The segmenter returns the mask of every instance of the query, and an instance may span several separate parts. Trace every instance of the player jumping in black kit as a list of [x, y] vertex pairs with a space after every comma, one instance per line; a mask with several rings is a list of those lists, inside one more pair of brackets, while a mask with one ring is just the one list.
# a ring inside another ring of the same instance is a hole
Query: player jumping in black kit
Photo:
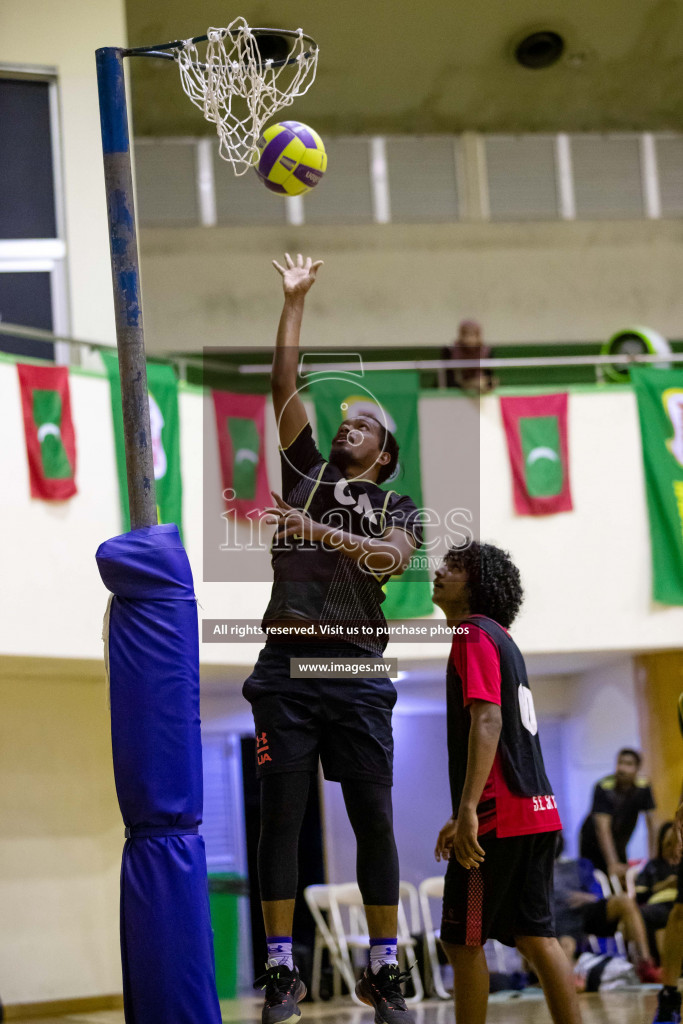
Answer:
[[[261, 830], [258, 854], [259, 878], [268, 952], [262, 1024], [285, 1024], [299, 1018], [298, 1004], [306, 991], [292, 960], [292, 924], [297, 881], [297, 846], [310, 783], [321, 760], [326, 779], [341, 782], [345, 804], [357, 841], [357, 876], [365, 907], [371, 943], [370, 963], [355, 989], [362, 1001], [374, 1007], [376, 1024], [413, 1024], [401, 991], [396, 949], [399, 870], [393, 827], [391, 795], [393, 750], [391, 715], [397, 692], [388, 677], [290, 679], [290, 658], [340, 657], [367, 660], [380, 657], [387, 641], [375, 632], [366, 636], [359, 627], [356, 642], [325, 639], [321, 626], [382, 624], [383, 586], [392, 575], [401, 575], [422, 538], [418, 511], [411, 500], [377, 486], [394, 473], [399, 446], [377, 417], [366, 415], [343, 421], [334, 439], [328, 461], [318, 451], [297, 386], [298, 345], [305, 299], [321, 264], [298, 256], [295, 263], [287, 253], [285, 267], [273, 261], [283, 280], [285, 299], [278, 330], [271, 380], [281, 451], [283, 497], [273, 494], [278, 507], [271, 511], [279, 526], [272, 550], [274, 585], [262, 627], [272, 632], [242, 692], [252, 705], [257, 735], [257, 768], [261, 789]], [[315, 639], [282, 641], [282, 629], [315, 629]]]

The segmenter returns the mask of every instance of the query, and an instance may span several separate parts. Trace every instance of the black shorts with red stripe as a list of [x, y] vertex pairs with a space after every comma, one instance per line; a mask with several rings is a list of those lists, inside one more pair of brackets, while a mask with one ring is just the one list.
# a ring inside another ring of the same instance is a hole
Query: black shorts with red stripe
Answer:
[[499, 839], [494, 832], [478, 837], [485, 854], [484, 862], [476, 869], [466, 869], [454, 858], [449, 861], [445, 881], [441, 935], [443, 942], [455, 945], [479, 946], [491, 938], [513, 947], [516, 937], [527, 936], [555, 937], [552, 909], [553, 875], [557, 833], [553, 831]]
[[257, 778], [276, 773], [301, 772], [317, 773], [320, 761], [326, 779], [332, 781], [363, 780], [391, 787], [393, 779], [392, 711], [398, 695], [393, 684], [386, 676], [354, 676], [349, 679], [326, 678], [321, 674], [303, 679], [290, 678], [290, 659], [346, 658], [372, 663], [378, 658], [352, 644], [322, 643], [267, 644], [261, 651], [253, 671], [244, 684], [242, 694], [252, 705], [256, 734]]

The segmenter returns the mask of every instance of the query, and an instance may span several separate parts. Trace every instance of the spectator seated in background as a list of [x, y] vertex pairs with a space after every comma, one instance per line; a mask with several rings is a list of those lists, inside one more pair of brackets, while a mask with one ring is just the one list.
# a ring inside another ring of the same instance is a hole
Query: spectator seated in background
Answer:
[[491, 352], [490, 346], [484, 345], [482, 327], [476, 320], [464, 319], [459, 325], [457, 337], [451, 346], [443, 350], [443, 359], [472, 360], [472, 368], [446, 370], [446, 382], [448, 387], [458, 387], [464, 390], [471, 390], [483, 394], [492, 390], [497, 382], [489, 369], [484, 369], [476, 363], [482, 359], [490, 358]]
[[657, 847], [657, 856], [647, 863], [636, 879], [636, 897], [645, 923], [650, 951], [656, 963], [659, 963], [659, 946], [657, 940], [657, 933], [665, 928], [669, 914], [676, 900], [678, 867], [681, 859], [681, 847], [673, 821], [668, 821], [662, 825], [659, 831]]
[[591, 862], [585, 859], [562, 859], [563, 839], [559, 836], [554, 873], [554, 912], [557, 936], [564, 951], [572, 963], [578, 954], [588, 948], [587, 935], [594, 935], [600, 938], [612, 937], [619, 928], [628, 944], [631, 958], [641, 982], [659, 982], [659, 972], [650, 955], [644, 922], [636, 902], [626, 895], [614, 895], [604, 899], [595, 879]]
[[627, 845], [634, 831], [641, 812], [646, 814], [649, 843], [649, 857], [656, 856], [656, 826], [653, 812], [656, 806], [648, 780], [638, 775], [642, 755], [630, 748], [624, 748], [618, 752], [615, 773], [600, 780], [595, 784], [591, 811], [581, 826], [580, 841], [580, 855], [592, 862], [593, 866], [608, 874], [624, 879], [628, 868], [627, 855]]

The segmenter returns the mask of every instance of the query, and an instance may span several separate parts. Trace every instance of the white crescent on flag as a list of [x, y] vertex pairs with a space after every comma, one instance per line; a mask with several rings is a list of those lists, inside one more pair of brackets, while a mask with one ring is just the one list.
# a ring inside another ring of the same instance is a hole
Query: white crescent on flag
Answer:
[[259, 460], [258, 454], [251, 449], [247, 448], [241, 448], [237, 450], [235, 457], [235, 462], [238, 463], [245, 461], [252, 462], [255, 466]]
[[528, 465], [532, 465], [540, 459], [548, 459], [552, 461], [559, 461], [559, 456], [555, 450], [545, 446], [538, 446], [530, 451], [526, 461]]
[[55, 436], [61, 439], [61, 429], [57, 424], [51, 423], [45, 423], [38, 428], [37, 436], [40, 443], [49, 435]]

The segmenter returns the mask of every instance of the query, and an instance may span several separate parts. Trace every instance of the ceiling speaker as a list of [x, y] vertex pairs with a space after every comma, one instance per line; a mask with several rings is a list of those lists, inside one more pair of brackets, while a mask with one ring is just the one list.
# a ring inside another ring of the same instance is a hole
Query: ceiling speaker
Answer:
[[559, 60], [565, 49], [565, 43], [563, 38], [559, 33], [549, 30], [532, 32], [521, 40], [515, 48], [515, 57], [518, 63], [524, 67], [531, 69], [543, 69], [551, 66]]

